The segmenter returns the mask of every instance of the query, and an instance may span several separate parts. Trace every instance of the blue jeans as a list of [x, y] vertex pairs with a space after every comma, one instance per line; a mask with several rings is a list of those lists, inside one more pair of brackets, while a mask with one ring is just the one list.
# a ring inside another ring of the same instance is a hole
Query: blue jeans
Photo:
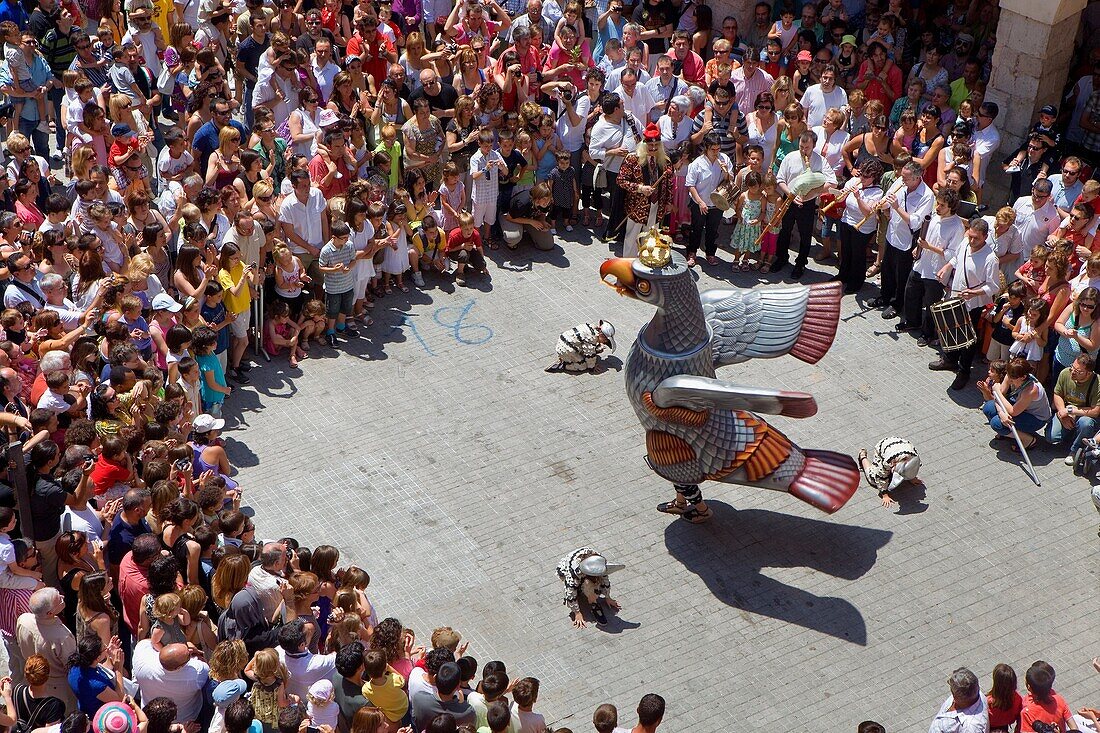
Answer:
[[[1029, 413], [1025, 412], [1014, 417], [1015, 426], [1018, 432], [1036, 435], [1041, 433], [1046, 423]], [[1000, 436], [1011, 436], [1011, 429], [1003, 424], [997, 412], [996, 404], [992, 399], [983, 404], [982, 411], [990, 425]]]
[[1070, 435], [1074, 436], [1069, 450], [1072, 455], [1077, 452], [1082, 440], [1093, 437], [1100, 426], [1100, 422], [1093, 418], [1083, 416], [1076, 419], [1074, 429], [1066, 428], [1057, 417], [1052, 417], [1048, 430], [1048, 437], [1052, 443], [1057, 444], [1065, 441]]
[[[29, 120], [24, 117], [20, 117], [18, 121], [18, 130], [31, 140], [36, 155], [48, 159], [50, 154], [49, 145], [49, 134], [42, 132], [37, 129], [40, 120]], [[24, 103], [34, 104], [34, 101]]]

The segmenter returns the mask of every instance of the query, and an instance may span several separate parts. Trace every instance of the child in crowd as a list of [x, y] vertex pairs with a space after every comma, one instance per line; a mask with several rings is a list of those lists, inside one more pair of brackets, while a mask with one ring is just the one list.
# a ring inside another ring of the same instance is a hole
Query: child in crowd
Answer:
[[1027, 287], [1020, 279], [1009, 285], [1007, 291], [998, 298], [992, 310], [986, 311], [986, 317], [994, 324], [986, 357], [991, 362], [998, 360], [1006, 360], [1010, 358], [1010, 347], [1015, 343], [1014, 336], [1017, 324], [1023, 314], [1023, 308], [1024, 300], [1027, 295]]
[[470, 175], [472, 182], [472, 220], [475, 227], [481, 229], [481, 241], [488, 241], [490, 225], [496, 221], [500, 181], [507, 168], [501, 153], [493, 150], [494, 137], [491, 131], [483, 131], [478, 138], [478, 151], [473, 154], [470, 160]]
[[337, 334], [344, 336], [359, 336], [358, 329], [347, 322], [348, 317], [354, 314], [355, 276], [352, 271], [353, 264], [358, 255], [355, 248], [349, 245], [351, 230], [345, 222], [335, 222], [330, 229], [331, 239], [322, 249], [318, 257], [318, 269], [325, 275], [323, 284], [326, 301], [326, 325], [325, 336], [330, 347], [335, 348]]
[[[548, 177], [553, 197], [553, 209], [551, 215], [551, 220], [555, 227], [560, 220], [564, 220], [566, 232], [572, 232], [574, 226], [577, 222], [577, 208], [580, 196], [578, 175], [571, 162], [571, 154], [565, 150], [560, 150], [554, 153], [555, 161], [555, 168], [549, 172]], [[556, 228], [551, 227], [550, 232], [556, 234]]]
[[1043, 245], [1039, 245], [1032, 250], [1028, 260], [1015, 273], [1018, 282], [1022, 282], [1026, 288], [1029, 297], [1037, 297], [1039, 288], [1046, 278], [1046, 262], [1049, 255], [1049, 249]]
[[307, 357], [307, 351], [299, 345], [300, 329], [290, 316], [289, 307], [284, 301], [274, 301], [267, 308], [267, 319], [264, 326], [264, 338], [263, 347], [270, 356], [277, 356], [285, 347], [288, 351], [289, 364], [293, 368], [298, 368], [299, 360]]
[[546, 725], [544, 715], [532, 711], [533, 705], [537, 702], [539, 689], [539, 680], [531, 677], [526, 677], [517, 681], [511, 690], [515, 704], [517, 716], [523, 733], [546, 733]]
[[467, 268], [472, 269], [474, 273], [487, 272], [486, 262], [483, 255], [482, 240], [474, 222], [474, 217], [466, 211], [459, 216], [459, 228], [451, 231], [448, 236], [446, 253], [448, 258], [457, 263], [456, 278], [467, 279]]
[[763, 191], [764, 195], [763, 214], [761, 225], [764, 230], [764, 235], [761, 242], [758, 270], [765, 271], [773, 265], [776, 259], [778, 235], [781, 227], [779, 223], [774, 226], [768, 226], [773, 220], [782, 202], [778, 189], [778, 184], [775, 174], [768, 170], [763, 176]]
[[[752, 171], [745, 175], [744, 183], [746, 190], [740, 196], [737, 203], [738, 217], [730, 245], [734, 256], [733, 271], [747, 272], [753, 268], [750, 262], [751, 255], [761, 250], [758, 240], [763, 229], [763, 218], [767, 201], [764, 192], [764, 179], [760, 172]], [[763, 262], [763, 254], [758, 258], [757, 267]]]
[[310, 299], [303, 307], [297, 323], [300, 330], [299, 343], [308, 353], [308, 345], [310, 341], [320, 342], [326, 327], [326, 306], [322, 300]]
[[265, 648], [256, 652], [244, 670], [245, 676], [254, 681], [250, 700], [254, 709], [254, 717], [266, 726], [275, 729], [278, 725], [279, 711], [288, 706], [290, 702], [286, 692], [286, 681], [290, 677], [286, 667], [281, 661], [275, 648]]
[[446, 238], [443, 229], [436, 224], [436, 214], [428, 214], [423, 220], [413, 236], [412, 241], [420, 256], [420, 269], [433, 269], [441, 273], [447, 271], [446, 248]]
[[1014, 343], [1009, 347], [1009, 352], [1012, 357], [1021, 357], [1028, 361], [1033, 370], [1037, 369], [1043, 357], [1043, 351], [1047, 342], [1048, 330], [1043, 324], [1043, 317], [1045, 302], [1040, 298], [1033, 298], [1028, 302], [1024, 316], [1017, 321], [1012, 332]]
[[231, 389], [226, 382], [224, 369], [215, 351], [218, 339], [218, 333], [208, 326], [196, 328], [193, 334], [192, 346], [201, 376], [202, 412], [221, 418], [222, 406], [226, 397], [231, 394]]
[[385, 653], [373, 649], [365, 655], [364, 662], [363, 676], [365, 680], [363, 687], [363, 694], [371, 704], [381, 710], [387, 719], [393, 723], [397, 723], [403, 719], [409, 707], [409, 696], [404, 692], [405, 678], [394, 670], [387, 662]]
[[42, 586], [42, 572], [35, 570], [30, 570], [19, 566], [16, 561], [16, 551], [9, 534], [18, 526], [15, 510], [9, 507], [0, 507], [0, 588], [11, 589], [35, 589]]
[[[388, 219], [385, 223], [389, 244], [383, 248], [384, 256], [381, 267], [383, 275], [383, 288], [387, 294], [392, 292], [391, 279], [395, 286], [403, 292], [409, 292], [409, 288], [404, 284], [403, 275], [410, 268], [411, 258], [408, 236], [411, 232], [406, 206], [402, 203], [395, 201], [390, 207]], [[417, 285], [422, 285], [423, 281], [418, 269], [418, 262], [414, 274], [414, 280]]]
[[458, 167], [452, 162], [448, 162], [443, 168], [443, 182], [439, 190], [439, 198], [442, 216], [441, 225], [447, 231], [458, 226], [458, 215], [465, 208], [466, 196], [466, 189], [461, 180]]
[[154, 648], [159, 652], [166, 646], [170, 644], [187, 644], [187, 639], [183, 628], [190, 625], [191, 619], [186, 609], [183, 608], [180, 596], [175, 593], [166, 593], [157, 597], [154, 602], [151, 623], [150, 640]]
[[1020, 723], [1019, 730], [1023, 733], [1041, 733], [1035, 723], [1043, 723], [1059, 731], [1078, 728], [1068, 704], [1062, 696], [1053, 690], [1055, 671], [1051, 665], [1041, 660], [1032, 664], [1025, 674], [1025, 683], [1027, 691], [1020, 714]]
[[9, 68], [9, 72], [20, 91], [29, 93], [21, 97], [13, 97], [13, 119], [18, 120], [22, 117], [22, 112], [28, 98], [35, 103], [40, 120], [37, 126], [37, 131], [46, 134], [51, 133], [51, 125], [55, 123], [53, 105], [46, 103], [46, 92], [56, 83], [51, 79], [43, 85], [37, 84], [33, 79], [31, 65], [22, 46], [25, 37], [33, 46], [32, 58], [39, 55], [37, 48], [37, 40], [31, 32], [22, 33], [19, 26], [10, 20], [0, 22], [0, 35], [4, 40], [4, 56]]
[[229, 343], [229, 328], [232, 324], [233, 320], [229, 315], [223, 300], [223, 288], [218, 282], [212, 281], [207, 284], [205, 299], [201, 307], [200, 312], [203, 320], [216, 335], [216, 343], [214, 351], [223, 371], [227, 368], [227, 363]]

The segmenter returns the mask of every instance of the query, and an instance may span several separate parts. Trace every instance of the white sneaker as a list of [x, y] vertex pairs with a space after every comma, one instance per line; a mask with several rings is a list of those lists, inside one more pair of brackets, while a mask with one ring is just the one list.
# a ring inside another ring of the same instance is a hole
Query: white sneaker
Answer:
[[425, 283], [421, 272], [414, 272], [412, 276], [414, 282], [417, 286], [424, 287]]
[[571, 225], [567, 225], [565, 228], [567, 232], [572, 232], [574, 229], [575, 228]]
[[556, 228], [553, 228], [553, 227], [549, 229], [549, 233], [556, 236], [557, 234]]
[[1069, 454], [1064, 460], [1064, 465], [1069, 466], [1074, 466], [1075, 458], [1074, 454]]

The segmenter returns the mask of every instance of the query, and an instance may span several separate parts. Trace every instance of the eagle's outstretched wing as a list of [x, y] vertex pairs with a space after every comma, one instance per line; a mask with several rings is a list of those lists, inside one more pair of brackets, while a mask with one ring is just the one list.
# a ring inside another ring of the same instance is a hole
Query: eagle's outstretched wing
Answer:
[[715, 367], [729, 365], [756, 358], [772, 358], [788, 354], [808, 363], [817, 363], [831, 347], [838, 326], [842, 285], [838, 281], [797, 287], [746, 290], [738, 289], [716, 289], [702, 292], [701, 299], [705, 317], [713, 333], [712, 346]]

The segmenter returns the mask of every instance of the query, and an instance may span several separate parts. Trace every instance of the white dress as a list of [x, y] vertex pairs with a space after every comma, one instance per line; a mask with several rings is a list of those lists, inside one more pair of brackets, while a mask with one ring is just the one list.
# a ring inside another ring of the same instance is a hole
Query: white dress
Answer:
[[[355, 299], [360, 300], [365, 298], [367, 287], [370, 281], [376, 274], [372, 258], [368, 257], [364, 259], [357, 259], [352, 267], [355, 278]], [[364, 223], [364, 228], [360, 231], [352, 230], [350, 242], [358, 253], [366, 250], [374, 233], [373, 226], [369, 220]]]
[[388, 246], [384, 248], [384, 258], [380, 268], [383, 273], [394, 275], [399, 275], [405, 272], [410, 267], [409, 262], [407, 236], [403, 228], [399, 228], [397, 240], [397, 246], [396, 250]]
[[765, 130], [761, 130], [758, 119], [756, 119], [756, 115], [751, 115], [747, 118], [748, 128], [748, 139], [747, 144], [760, 146], [764, 151], [764, 162], [771, 162], [775, 146], [777, 131], [778, 115], [771, 126]]

